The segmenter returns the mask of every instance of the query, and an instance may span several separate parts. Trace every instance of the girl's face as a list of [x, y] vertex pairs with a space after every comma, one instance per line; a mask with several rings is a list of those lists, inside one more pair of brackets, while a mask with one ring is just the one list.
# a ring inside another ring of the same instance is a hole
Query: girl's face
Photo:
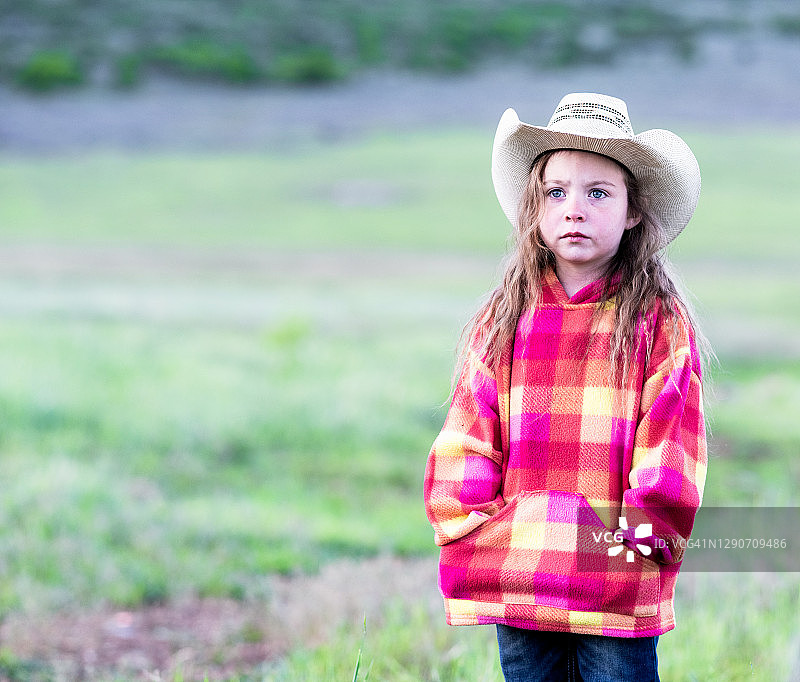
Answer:
[[555, 256], [557, 274], [578, 277], [587, 283], [602, 276], [609, 262], [617, 252], [623, 233], [639, 222], [638, 216], [630, 215], [625, 174], [623, 168], [609, 158], [593, 153], [573, 150], [557, 151], [547, 162], [543, 173], [544, 208], [540, 226], [542, 239]]

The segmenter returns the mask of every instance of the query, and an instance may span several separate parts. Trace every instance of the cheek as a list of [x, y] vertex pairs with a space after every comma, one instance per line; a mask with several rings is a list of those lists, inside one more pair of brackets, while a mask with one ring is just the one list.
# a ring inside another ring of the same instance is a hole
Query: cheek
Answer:
[[638, 222], [628, 210], [627, 206], [616, 206], [613, 211], [609, 211], [607, 215], [607, 224], [612, 232], [617, 233], [621, 233], [633, 227]]
[[545, 209], [545, 210], [542, 214], [539, 226], [539, 230], [544, 241], [547, 243], [557, 229], [560, 224], [559, 216], [557, 215], [555, 211]]
[[542, 226], [548, 225], [549, 226], [560, 222], [561, 218], [561, 213], [557, 206], [547, 203], [542, 211], [541, 220]]

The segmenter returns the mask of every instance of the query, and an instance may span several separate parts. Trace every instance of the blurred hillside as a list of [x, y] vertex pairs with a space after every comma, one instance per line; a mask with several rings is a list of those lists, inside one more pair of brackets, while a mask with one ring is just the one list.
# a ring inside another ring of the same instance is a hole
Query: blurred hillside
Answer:
[[89, 84], [111, 88], [134, 88], [161, 74], [197, 81], [246, 84], [327, 82], [342, 79], [371, 67], [457, 73], [497, 60], [514, 60], [538, 67], [566, 67], [584, 64], [613, 64], [623, 55], [667, 52], [680, 62], [695, 59], [699, 42], [715, 35], [728, 35], [745, 42], [757, 34], [796, 40], [800, 34], [800, 9], [793, 3], [764, 0], [644, 1], [614, 0], [518, 0], [506, 3], [499, 0], [382, 0], [136, 0], [4, 0], [0, 24], [0, 83], [34, 92]]
[[665, 126], [793, 126], [799, 122], [800, 69], [800, 8], [783, 0], [623, 1], [465, 0], [369, 2], [362, 0], [100, 0], [3, 0], [0, 22], [0, 151], [58, 153], [89, 148], [216, 150], [283, 150], [311, 142], [334, 141], [370, 132], [474, 126], [491, 131], [504, 107], [515, 106], [523, 120], [545, 121], [564, 92], [602, 91], [625, 99], [637, 130]]

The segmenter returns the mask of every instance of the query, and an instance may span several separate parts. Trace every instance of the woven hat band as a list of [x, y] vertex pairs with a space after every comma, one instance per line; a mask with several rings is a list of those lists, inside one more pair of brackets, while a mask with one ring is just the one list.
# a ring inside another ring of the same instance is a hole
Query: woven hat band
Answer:
[[605, 96], [602, 101], [589, 101], [584, 98], [567, 97], [564, 98], [555, 111], [547, 127], [551, 130], [594, 137], [625, 138], [631, 139], [634, 134], [628, 115], [626, 106], [623, 101], [613, 97]]

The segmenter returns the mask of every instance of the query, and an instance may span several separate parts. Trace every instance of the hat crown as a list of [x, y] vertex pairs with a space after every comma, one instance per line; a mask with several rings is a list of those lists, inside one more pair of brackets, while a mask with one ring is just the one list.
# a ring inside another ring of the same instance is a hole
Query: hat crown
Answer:
[[634, 134], [625, 102], [615, 97], [593, 93], [573, 93], [562, 98], [547, 126], [548, 129], [561, 132], [601, 138], [633, 138]]

